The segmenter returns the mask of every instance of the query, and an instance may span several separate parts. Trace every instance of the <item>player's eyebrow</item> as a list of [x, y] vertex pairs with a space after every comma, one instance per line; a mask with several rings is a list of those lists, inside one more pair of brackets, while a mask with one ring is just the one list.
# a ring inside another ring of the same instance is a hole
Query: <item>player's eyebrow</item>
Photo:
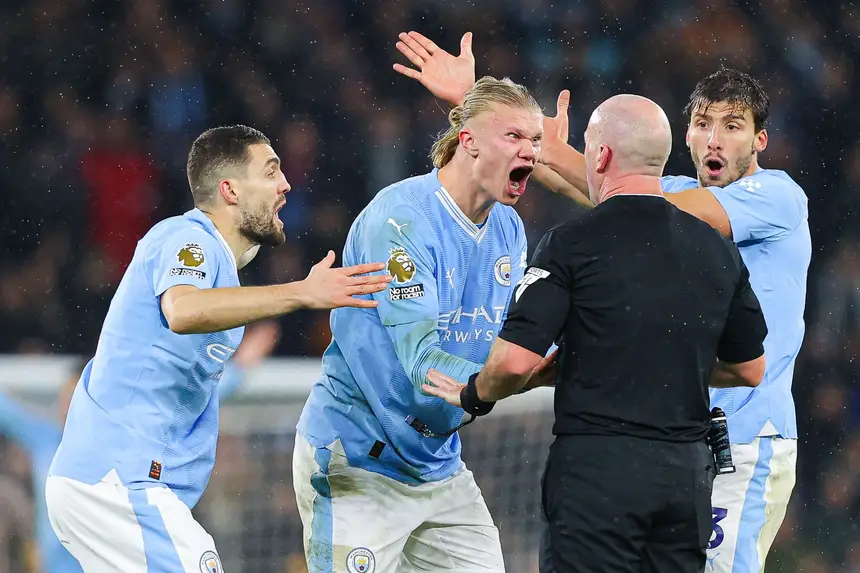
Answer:
[[264, 167], [264, 169], [268, 169], [270, 167], [278, 167], [280, 164], [280, 160], [278, 157], [274, 157], [269, 159], [266, 163]]
[[538, 132], [531, 136], [530, 136], [525, 132], [521, 129], [516, 127], [510, 127], [504, 131], [506, 133], [515, 133], [520, 136], [529, 139], [539, 138], [543, 136], [543, 132]]

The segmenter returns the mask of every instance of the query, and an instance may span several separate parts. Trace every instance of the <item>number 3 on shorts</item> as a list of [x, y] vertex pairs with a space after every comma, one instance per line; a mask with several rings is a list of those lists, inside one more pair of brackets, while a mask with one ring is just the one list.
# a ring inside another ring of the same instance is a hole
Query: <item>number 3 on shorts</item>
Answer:
[[724, 532], [719, 523], [727, 516], [728, 510], [724, 508], [712, 507], [713, 527], [713, 533], [706, 549], [713, 549], [720, 546], [724, 539]]

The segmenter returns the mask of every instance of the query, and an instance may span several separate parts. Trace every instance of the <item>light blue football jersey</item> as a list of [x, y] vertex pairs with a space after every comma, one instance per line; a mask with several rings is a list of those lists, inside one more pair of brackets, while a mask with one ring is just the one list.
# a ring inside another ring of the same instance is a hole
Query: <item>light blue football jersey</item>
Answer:
[[407, 416], [414, 416], [437, 434], [458, 426], [465, 412], [419, 390], [431, 366], [462, 382], [481, 368], [505, 319], [512, 288], [521, 278], [526, 265], [527, 245], [523, 223], [513, 208], [496, 204], [480, 228], [467, 218], [441, 184], [436, 171], [399, 182], [381, 191], [352, 224], [343, 255], [344, 266], [387, 260], [387, 270], [394, 278], [387, 290], [373, 295], [380, 303], [376, 309], [339, 308], [331, 312], [332, 341], [323, 357], [323, 374], [313, 387], [298, 424], [298, 431], [313, 445], [322, 449], [339, 439], [350, 464], [411, 484], [445, 479], [459, 469], [461, 445], [458, 432], [449, 437], [425, 437], [407, 423]]
[[[760, 169], [753, 174], [724, 187], [708, 187], [728, 214], [734, 240], [750, 273], [750, 282], [760, 302], [768, 327], [768, 334], [765, 340], [766, 373], [760, 385], [754, 388], [711, 389], [711, 405], [722, 408], [727, 415], [731, 443], [750, 443], [759, 435], [778, 435], [784, 438], [796, 439], [798, 435], [792, 385], [795, 364], [805, 333], [804, 313], [806, 300], [807, 274], [812, 251], [808, 219], [807, 197], [802, 189], [784, 171]], [[683, 176], [667, 176], [662, 179], [663, 190], [669, 194], [700, 186], [696, 179]]]
[[168, 288], [182, 284], [200, 288], [239, 287], [236, 261], [230, 249], [210, 219], [197, 208], [158, 223], [141, 239], [108, 310], [94, 358], [87, 364], [73, 395], [62, 439], [49, 473], [94, 485], [113, 469], [129, 489], [158, 486], [169, 486], [186, 505], [193, 508], [205, 490], [214, 464], [218, 429], [219, 394], [218, 385], [225, 364], [243, 339], [244, 327], [216, 333], [179, 335], [170, 330], [161, 311], [160, 297]]

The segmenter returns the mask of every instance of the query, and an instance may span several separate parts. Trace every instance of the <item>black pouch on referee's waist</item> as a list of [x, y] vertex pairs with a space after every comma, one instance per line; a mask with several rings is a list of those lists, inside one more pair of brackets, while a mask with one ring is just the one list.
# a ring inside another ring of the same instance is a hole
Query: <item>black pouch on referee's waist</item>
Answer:
[[727, 418], [724, 412], [720, 408], [714, 407], [710, 414], [710, 428], [706, 438], [707, 443], [711, 450], [714, 458], [717, 475], [734, 473], [736, 469], [733, 462], [727, 424]]

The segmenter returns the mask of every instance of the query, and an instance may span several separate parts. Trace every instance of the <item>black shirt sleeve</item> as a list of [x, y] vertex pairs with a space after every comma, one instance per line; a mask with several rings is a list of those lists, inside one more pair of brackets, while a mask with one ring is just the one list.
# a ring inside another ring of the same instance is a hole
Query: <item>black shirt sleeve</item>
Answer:
[[507, 341], [543, 356], [560, 336], [568, 315], [571, 296], [569, 275], [564, 261], [558, 257], [565, 250], [558, 247], [561, 240], [559, 229], [553, 229], [546, 234], [537, 247], [530, 264], [521, 280], [515, 287], [506, 320], [498, 336]]
[[763, 342], [767, 334], [767, 326], [758, 300], [750, 284], [748, 269], [738, 253], [737, 257], [740, 267], [740, 277], [731, 303], [728, 317], [718, 345], [718, 358], [723, 361], [736, 364], [756, 359], [764, 354]]

